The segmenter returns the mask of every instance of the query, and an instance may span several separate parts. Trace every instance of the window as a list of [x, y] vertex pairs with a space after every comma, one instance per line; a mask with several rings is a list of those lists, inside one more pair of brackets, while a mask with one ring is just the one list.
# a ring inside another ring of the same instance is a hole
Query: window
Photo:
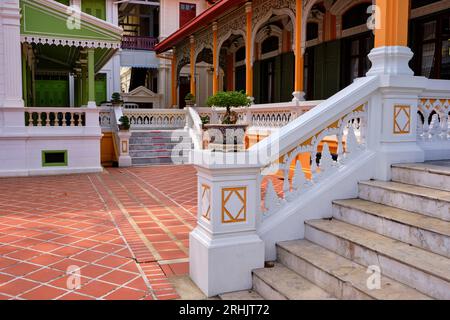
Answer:
[[196, 4], [186, 3], [180, 3], [180, 7], [179, 24], [180, 28], [187, 24], [190, 21], [196, 17]]
[[371, 65], [370, 61], [367, 57], [374, 45], [374, 40], [373, 33], [369, 32], [345, 40], [344, 47], [343, 58], [345, 62], [344, 65], [348, 66], [344, 72], [344, 86], [352, 83], [354, 79], [365, 76]]
[[368, 19], [369, 19], [370, 15], [367, 11], [368, 7], [372, 4], [370, 3], [361, 3], [363, 4], [356, 5], [351, 8], [344, 13], [342, 17], [342, 28], [343, 30], [366, 24]]
[[106, 1], [104, 0], [101, 1], [97, 0], [82, 0], [81, 5], [81, 11], [91, 15], [103, 20], [106, 20]]
[[440, 1], [441, 0], [411, 0], [411, 9], [415, 9], [423, 6], [428, 5], [432, 3]]
[[261, 54], [269, 53], [270, 52], [274, 51], [278, 51], [279, 47], [279, 41], [278, 37], [274, 36], [270, 36], [262, 42], [261, 47]]
[[310, 23], [312, 22], [308, 23], [307, 22], [306, 40], [308, 41], [313, 40], [318, 38], [319, 34], [319, 27], [317, 23]]
[[246, 52], [245, 47], [242, 47], [238, 49], [235, 54], [235, 61], [238, 62], [243, 61], [245, 60]]
[[417, 31], [415, 38], [419, 39], [419, 43], [416, 44], [418, 54], [417, 57], [418, 63], [415, 68], [416, 74], [434, 79], [450, 79], [450, 13], [449, 11], [427, 18], [413, 22]]
[[42, 153], [42, 165], [43, 167], [54, 166], [66, 166], [68, 165], [67, 156], [67, 150], [43, 150]]

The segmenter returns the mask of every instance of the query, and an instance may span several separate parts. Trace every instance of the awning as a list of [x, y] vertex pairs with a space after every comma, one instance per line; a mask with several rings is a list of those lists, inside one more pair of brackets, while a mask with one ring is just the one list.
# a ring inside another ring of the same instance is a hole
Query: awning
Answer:
[[171, 49], [178, 43], [183, 40], [187, 38], [194, 33], [200, 29], [203, 28], [234, 8], [244, 4], [247, 0], [220, 0], [210, 7], [204, 11], [199, 15], [184, 26], [172, 34], [161, 42], [154, 48], [157, 53], [161, 53]]
[[120, 49], [122, 34], [123, 30], [119, 27], [90, 15], [80, 12], [74, 12], [72, 8], [52, 0], [20, 0], [21, 16], [21, 41], [31, 43], [81, 47], [90, 48], [105, 48]]

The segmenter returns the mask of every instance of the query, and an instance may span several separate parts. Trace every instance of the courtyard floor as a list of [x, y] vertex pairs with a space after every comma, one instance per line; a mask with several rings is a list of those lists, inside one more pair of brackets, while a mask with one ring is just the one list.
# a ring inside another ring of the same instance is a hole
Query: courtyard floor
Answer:
[[171, 275], [188, 275], [188, 234], [196, 226], [196, 180], [195, 169], [190, 166], [159, 166], [153, 167], [121, 169], [109, 168], [98, 174], [90, 174], [0, 179], [0, 299], [175, 299], [180, 297], [168, 279]]

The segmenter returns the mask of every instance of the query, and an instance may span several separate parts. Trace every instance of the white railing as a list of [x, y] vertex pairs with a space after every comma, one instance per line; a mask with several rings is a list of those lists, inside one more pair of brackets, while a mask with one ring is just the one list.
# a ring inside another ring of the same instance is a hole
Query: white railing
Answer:
[[186, 111], [179, 109], [124, 109], [123, 114], [128, 117], [130, 121], [131, 129], [179, 129], [185, 127], [186, 119]]
[[187, 107], [186, 110], [186, 125], [189, 135], [193, 142], [195, 150], [199, 150], [203, 148], [203, 133], [202, 122], [200, 117], [196, 110], [191, 107]]
[[99, 119], [100, 127], [105, 131], [110, 131], [112, 127], [113, 123], [112, 114], [112, 108], [110, 107], [99, 107]]
[[[304, 101], [297, 105], [291, 102], [253, 105], [247, 108], [234, 108], [231, 110], [236, 112], [238, 116], [238, 124], [248, 124], [251, 129], [277, 129], [284, 126], [302, 114], [310, 110], [321, 102], [319, 101]], [[199, 108], [195, 108], [201, 118], [205, 117], [210, 123], [218, 123], [222, 121], [226, 111], [224, 108], [214, 108], [203, 107]]]
[[86, 113], [89, 109], [85, 108], [56, 108], [48, 107], [50, 108], [38, 107], [26, 107], [25, 110], [25, 125], [32, 127], [81, 127], [86, 125], [85, 121]]

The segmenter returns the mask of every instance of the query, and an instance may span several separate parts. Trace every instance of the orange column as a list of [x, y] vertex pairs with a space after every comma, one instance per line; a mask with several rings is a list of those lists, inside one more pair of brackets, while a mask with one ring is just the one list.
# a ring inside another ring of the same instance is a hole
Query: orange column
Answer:
[[304, 63], [302, 49], [302, 24], [303, 4], [303, 0], [296, 0], [296, 7], [295, 30], [295, 82], [294, 89], [296, 93], [303, 92], [303, 85]]
[[174, 47], [173, 50], [171, 65], [171, 90], [172, 102], [172, 106], [176, 106], [177, 104], [177, 90], [176, 71], [177, 68], [176, 63], [176, 50]]
[[190, 93], [194, 96], [196, 95], [196, 91], [195, 72], [195, 47], [194, 36], [191, 36], [190, 39]]
[[379, 11], [376, 15], [375, 43], [375, 47], [392, 46], [407, 46], [408, 38], [408, 24], [410, 7], [409, 6], [410, 0], [376, 0], [376, 6]]
[[214, 71], [213, 78], [213, 94], [217, 93], [219, 88], [218, 79], [219, 70], [218, 69], [218, 58], [217, 37], [217, 22], [213, 22], [212, 26], [213, 34], [213, 67]]
[[251, 57], [252, 47], [252, 2], [247, 2], [245, 6], [246, 16], [246, 94], [251, 97], [253, 94], [253, 73]]

